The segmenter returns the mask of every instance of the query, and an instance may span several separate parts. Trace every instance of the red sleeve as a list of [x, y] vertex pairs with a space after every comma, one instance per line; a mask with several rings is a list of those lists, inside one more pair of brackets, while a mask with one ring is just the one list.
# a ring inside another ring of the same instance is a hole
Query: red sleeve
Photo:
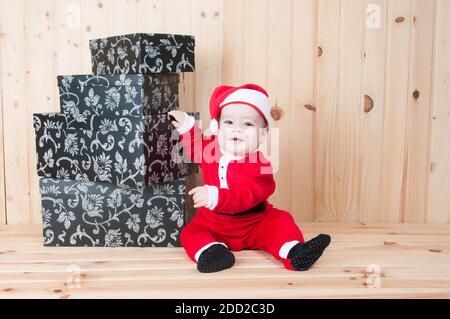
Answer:
[[190, 130], [180, 135], [180, 140], [183, 150], [183, 156], [188, 159], [192, 162], [197, 163], [201, 163], [202, 158], [201, 154], [202, 150], [202, 146], [203, 134], [200, 128], [195, 124]]
[[218, 212], [231, 214], [238, 213], [248, 210], [262, 202], [266, 201], [275, 190], [276, 186], [272, 174], [257, 174], [243, 177], [239, 184], [239, 186], [232, 189], [228, 189], [218, 188], [218, 201], [213, 210]]

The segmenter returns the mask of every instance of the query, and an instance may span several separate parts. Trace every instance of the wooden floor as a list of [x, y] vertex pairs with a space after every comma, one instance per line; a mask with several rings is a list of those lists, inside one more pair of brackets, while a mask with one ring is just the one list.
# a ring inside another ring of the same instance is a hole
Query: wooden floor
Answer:
[[319, 233], [329, 233], [332, 237], [332, 242], [322, 258], [308, 272], [296, 272], [285, 270], [280, 263], [267, 254], [259, 251], [245, 251], [235, 253], [237, 261], [232, 269], [212, 274], [200, 274], [181, 248], [50, 248], [42, 246], [39, 226], [9, 226], [0, 228], [0, 298], [93, 298], [97, 297], [116, 298], [398, 298], [450, 298], [450, 225], [409, 225], [319, 224], [300, 224], [307, 240]]

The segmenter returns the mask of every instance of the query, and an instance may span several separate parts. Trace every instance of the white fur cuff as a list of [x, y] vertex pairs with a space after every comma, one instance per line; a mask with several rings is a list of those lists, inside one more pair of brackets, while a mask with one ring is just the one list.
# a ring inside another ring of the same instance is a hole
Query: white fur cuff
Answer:
[[198, 260], [202, 252], [211, 246], [215, 244], [220, 244], [228, 248], [228, 247], [225, 243], [219, 242], [214, 242], [207, 244], [201, 248], [197, 251], [194, 257], [194, 258], [198, 263]]
[[185, 115], [185, 120], [182, 126], [180, 126], [177, 130], [179, 134], [183, 134], [191, 130], [195, 123], [195, 119], [194, 117], [189, 115], [186, 112]]
[[204, 186], [207, 187], [208, 191], [208, 202], [206, 206], [205, 207], [211, 210], [212, 210], [217, 206], [218, 200], [218, 188], [215, 186], [213, 186], [205, 184]]
[[287, 259], [287, 257], [292, 247], [293, 248], [299, 241], [297, 240], [292, 240], [294, 241], [287, 242], [284, 244], [282, 246], [279, 251], [279, 256], [282, 258]]

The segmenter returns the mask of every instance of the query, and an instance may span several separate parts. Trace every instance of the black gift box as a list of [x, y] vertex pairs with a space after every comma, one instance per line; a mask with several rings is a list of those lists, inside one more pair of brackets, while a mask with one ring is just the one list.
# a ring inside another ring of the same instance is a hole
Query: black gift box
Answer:
[[101, 124], [101, 120], [108, 119], [115, 119], [119, 122], [124, 116], [133, 122], [135, 118], [134, 125], [139, 124], [143, 115], [150, 115], [166, 113], [179, 108], [179, 97], [178, 92], [179, 74], [121, 74], [122, 75], [78, 75], [58, 76], [58, 84], [60, 99], [60, 110], [67, 115], [69, 123], [76, 123], [77, 128], [96, 130]]
[[92, 70], [94, 74], [148, 73], [189, 72], [195, 71], [195, 62], [194, 58], [195, 40], [194, 36], [173, 34], [143, 33], [137, 33], [90, 40], [89, 43], [91, 54]]
[[[48, 114], [34, 114], [33, 121], [36, 134], [37, 167], [38, 175], [44, 177], [80, 180], [86, 180], [141, 187], [147, 185], [170, 182], [174, 180], [188, 175], [197, 169], [195, 164], [185, 162], [181, 156], [183, 151], [179, 142], [179, 135], [172, 125], [168, 114], [153, 115], [138, 117], [125, 117], [118, 119], [100, 119], [100, 126], [94, 130], [79, 129], [78, 122], [68, 120], [67, 115], [60, 113], [50, 113]], [[199, 113], [190, 113], [197, 118]]]
[[105, 246], [114, 247], [125, 246], [176, 247], [180, 246], [179, 236], [184, 223], [184, 209], [186, 194], [186, 179], [179, 179], [167, 184], [162, 184], [148, 187], [136, 188], [86, 181], [77, 181], [60, 179], [42, 178], [40, 182], [42, 209], [44, 246]]

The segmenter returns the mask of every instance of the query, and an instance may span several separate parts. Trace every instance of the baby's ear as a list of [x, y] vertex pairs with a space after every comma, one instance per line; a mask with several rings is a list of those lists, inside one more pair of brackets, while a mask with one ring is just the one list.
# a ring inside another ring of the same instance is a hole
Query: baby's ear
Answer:
[[259, 144], [263, 144], [261, 143], [265, 142], [266, 138], [267, 138], [268, 134], [269, 131], [267, 126], [265, 127], [263, 127], [258, 129], [259, 139]]

